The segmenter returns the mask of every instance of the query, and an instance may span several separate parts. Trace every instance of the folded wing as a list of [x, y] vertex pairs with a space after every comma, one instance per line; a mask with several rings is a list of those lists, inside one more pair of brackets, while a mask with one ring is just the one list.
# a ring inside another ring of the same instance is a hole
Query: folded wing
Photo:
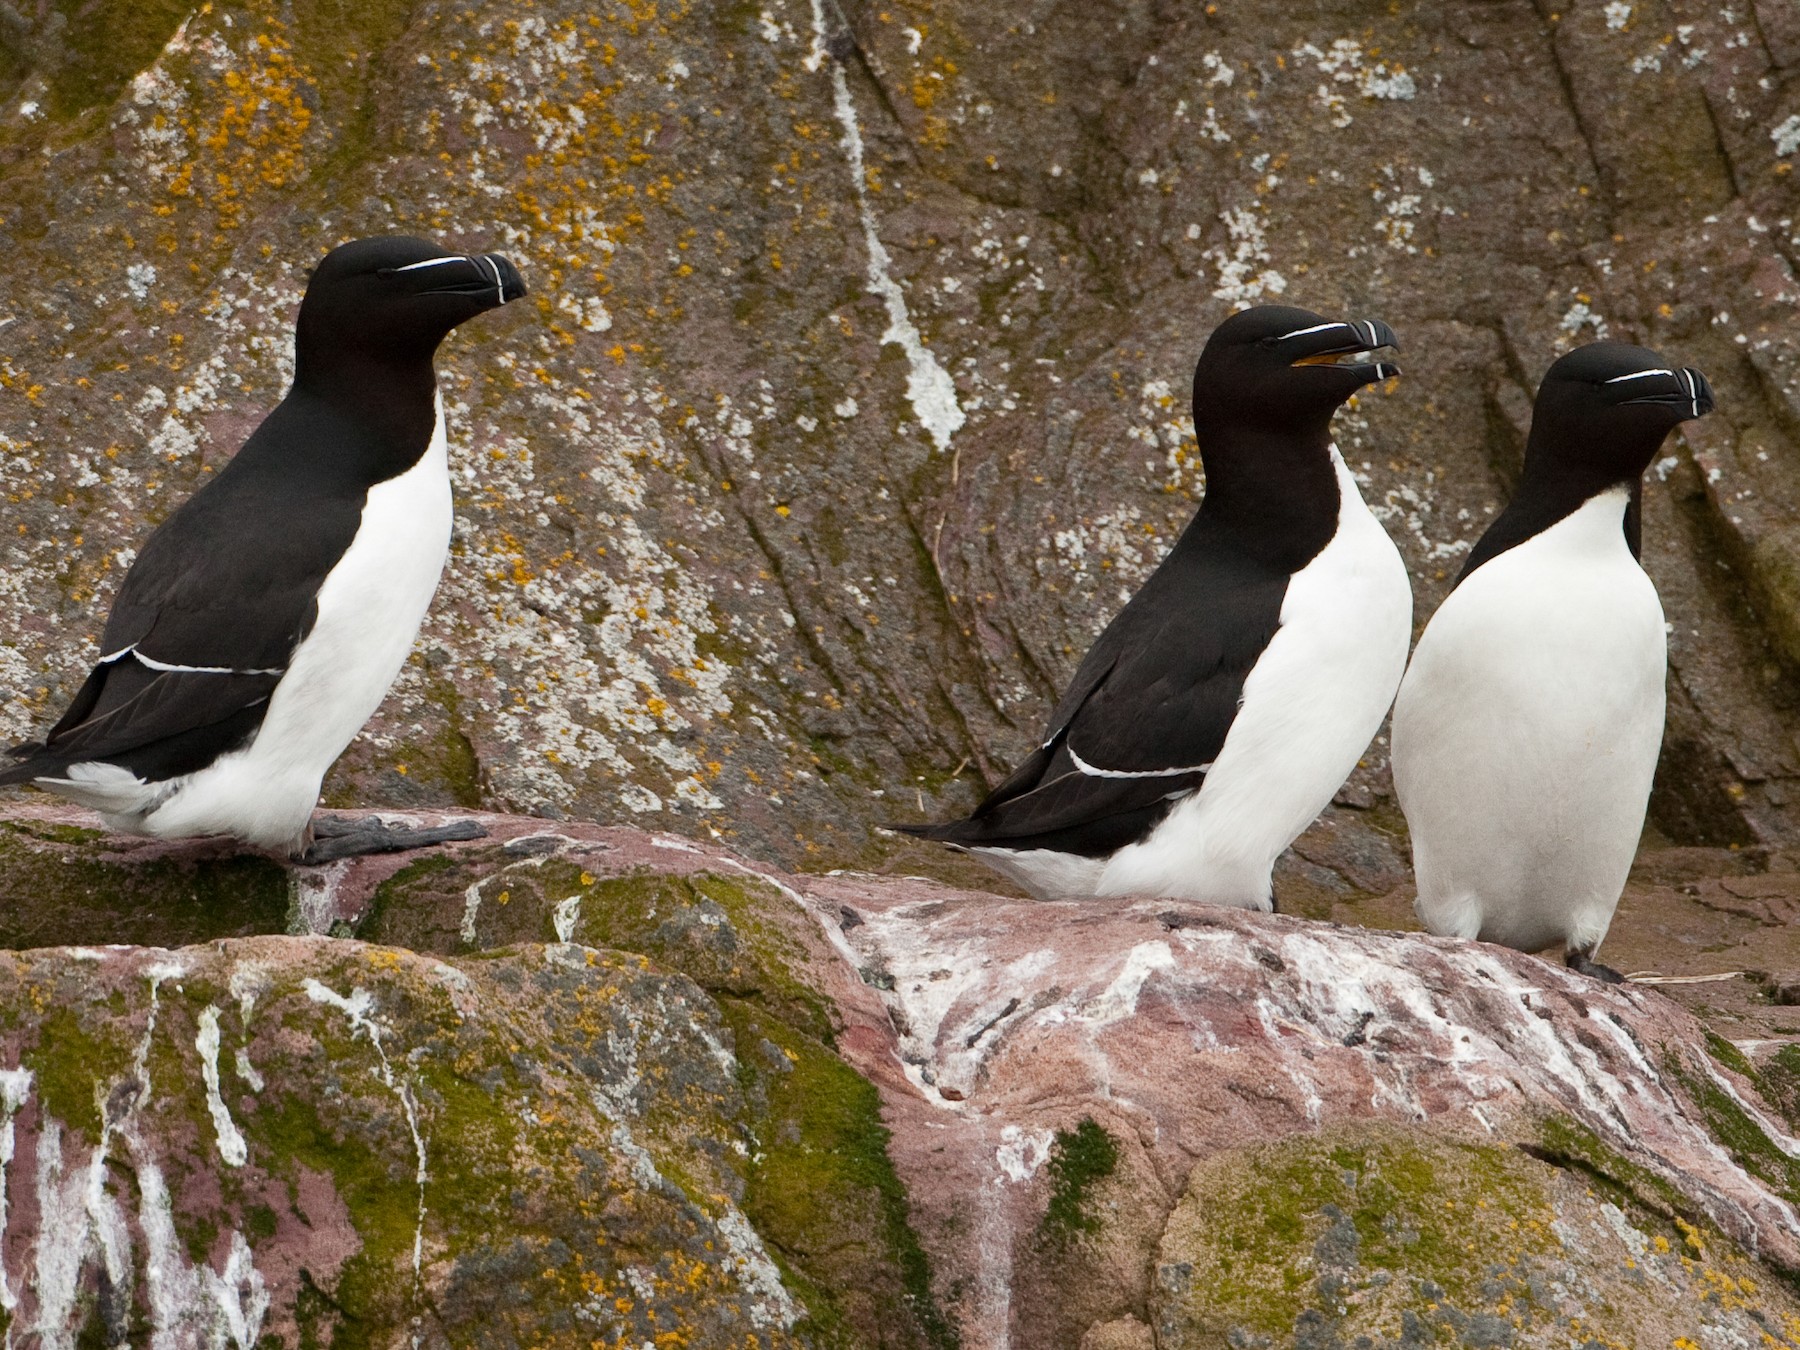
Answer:
[[1277, 629], [1287, 574], [1222, 558], [1215, 566], [1158, 573], [1095, 642], [1051, 718], [1049, 734], [1043, 744], [965, 820], [938, 825], [901, 827], [909, 833], [964, 846], [990, 845], [1014, 849], [1050, 849], [1087, 856], [1104, 856], [1143, 836], [1178, 798], [1200, 787], [1226, 741], [1251, 669]]
[[160, 780], [191, 772], [252, 739], [294, 652], [316, 621], [316, 596], [332, 565], [354, 537], [362, 501], [348, 495], [295, 511], [286, 485], [269, 475], [233, 474], [231, 468], [185, 503], [149, 539], [116, 598], [103, 639], [103, 656], [45, 741], [14, 748], [19, 764], [0, 772], [0, 784], [59, 779], [72, 764], [102, 762], [117, 765], [146, 780]]

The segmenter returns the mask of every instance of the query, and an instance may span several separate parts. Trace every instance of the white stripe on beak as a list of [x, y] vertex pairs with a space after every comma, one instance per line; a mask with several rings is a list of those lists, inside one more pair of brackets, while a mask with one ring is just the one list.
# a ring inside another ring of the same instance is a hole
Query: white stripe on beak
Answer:
[[1353, 324], [1342, 322], [1332, 322], [1321, 324], [1287, 333], [1280, 336], [1276, 341], [1285, 341], [1289, 339], [1342, 327], [1350, 328], [1354, 336], [1361, 337]]
[[480, 255], [476, 260], [479, 268], [483, 263], [492, 270], [496, 287], [496, 304], [501, 305], [505, 304], [504, 283], [498, 264], [488, 255]]

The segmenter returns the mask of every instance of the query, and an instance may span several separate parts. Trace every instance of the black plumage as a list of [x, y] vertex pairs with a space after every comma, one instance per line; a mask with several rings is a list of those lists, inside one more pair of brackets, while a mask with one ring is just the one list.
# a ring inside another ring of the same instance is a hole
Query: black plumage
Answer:
[[103, 656], [43, 742], [13, 748], [18, 764], [0, 772], [0, 785], [57, 779], [74, 764], [104, 761], [152, 783], [189, 775], [252, 739], [297, 648], [314, 626], [320, 587], [356, 537], [369, 488], [409, 470], [425, 452], [435, 427], [433, 352], [444, 335], [462, 320], [525, 291], [513, 265], [494, 254], [419, 268], [445, 251], [423, 240], [397, 236], [364, 240], [335, 249], [315, 270], [298, 318], [294, 386], [223, 470], [172, 513], [144, 544], [113, 604], [102, 641]]
[[960, 846], [1053, 851], [1091, 858], [1105, 857], [1146, 836], [1179, 798], [1201, 786], [1237, 715], [1247, 677], [1277, 631], [1289, 579], [1329, 544], [1337, 525], [1341, 495], [1328, 448], [1330, 414], [1358, 387], [1397, 371], [1381, 362], [1334, 363], [1329, 358], [1395, 344], [1386, 325], [1334, 323], [1304, 309], [1264, 306], [1236, 315], [1214, 331], [1194, 370], [1192, 409], [1207, 483], [1201, 507], [1163, 562], [1094, 643], [1052, 714], [1043, 744], [966, 819], [941, 824], [896, 826], [907, 833]]
[[[1637, 456], [1653, 453], [1665, 434], [1672, 411], [1698, 418], [1713, 407], [1713, 390], [1698, 369], [1663, 367], [1662, 358], [1650, 349], [1606, 341], [1588, 344], [1560, 358], [1547, 373], [1536, 398], [1519, 491], [1481, 536], [1457, 578], [1457, 586], [1488, 561], [1549, 529], [1601, 492], [1623, 481], [1632, 491], [1622, 527], [1634, 558], [1641, 556], [1642, 467]], [[1583, 446], [1587, 453], [1569, 454], [1569, 445]], [[1656, 373], [1630, 378], [1635, 371]]]

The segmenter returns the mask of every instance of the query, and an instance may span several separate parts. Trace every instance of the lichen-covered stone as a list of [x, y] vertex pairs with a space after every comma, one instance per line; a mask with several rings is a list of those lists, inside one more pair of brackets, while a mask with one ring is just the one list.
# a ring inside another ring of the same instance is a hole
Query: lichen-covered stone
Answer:
[[[1800, 1345], [1792, 1285], [1800, 1265], [1799, 1059], [1785, 977], [1734, 973], [1747, 952], [1783, 960], [1800, 871], [1766, 850], [1649, 851], [1621, 911], [1621, 963], [1704, 981], [1663, 986], [1709, 1021], [1644, 985], [1609, 988], [1518, 952], [1397, 932], [1406, 893], [1383, 854], [1330, 827], [1307, 843], [1306, 872], [1331, 923], [1124, 899], [1052, 906], [905, 876], [793, 874], [671, 835], [486, 814], [487, 839], [292, 871], [285, 905], [230, 911], [233, 862], [216, 847], [129, 841], [97, 832], [83, 813], [47, 807], [12, 813], [0, 895], [54, 928], [66, 872], [90, 946], [0, 956], [0, 1106], [13, 1101], [0, 1252], [17, 1328], [55, 1282], [62, 1247], [41, 1240], [48, 1121], [68, 1194], [103, 1143], [102, 1203], [62, 1201], [85, 1264], [66, 1299], [70, 1321], [149, 1327], [168, 1288], [216, 1314], [199, 1343], [227, 1346], [240, 1315], [282, 1345], [406, 1344], [418, 1315], [439, 1344], [607, 1344], [654, 1339], [618, 1299], [699, 1345], [757, 1343], [1144, 1350], [1145, 1346], [1576, 1345]], [[103, 948], [107, 935], [177, 931], [200, 918], [203, 942], [177, 951]], [[221, 901], [179, 912], [136, 908], [173, 878]], [[248, 922], [374, 941], [229, 937]]]
[[[452, 964], [391, 949], [317, 939], [262, 938], [173, 951], [48, 950], [0, 959], [0, 1045], [6, 1228], [0, 1318], [17, 1344], [71, 1345], [152, 1335], [158, 1344], [515, 1346], [829, 1344], [866, 1323], [845, 1312], [833, 1291], [785, 1273], [811, 1259], [804, 1242], [792, 1259], [758, 1233], [765, 1173], [798, 1150], [839, 1154], [891, 1202], [868, 1226], [884, 1238], [906, 1231], [870, 1089], [819, 1046], [765, 1053], [766, 1034], [744, 1047], [736, 1032], [765, 1030], [638, 957], [567, 944], [522, 947]], [[890, 1307], [851, 1287], [903, 1345], [916, 1313], [931, 1311], [915, 1246], [916, 1271], [895, 1275]], [[837, 1088], [797, 1108], [774, 1083], [799, 1073]], [[860, 1252], [859, 1266], [880, 1273], [890, 1252], [879, 1240]], [[777, 1215], [767, 1230], [791, 1239], [804, 1227]], [[800, 1184], [793, 1203], [820, 1197]]]
[[1219, 1154], [1196, 1166], [1161, 1238], [1152, 1299], [1158, 1345], [1175, 1350], [1271, 1350], [1275, 1347], [1575, 1346], [1788, 1345], [1800, 1343], [1800, 1298], [1733, 1244], [1665, 1210], [1654, 1196], [1637, 1197], [1608, 1176], [1572, 1172], [1543, 1161], [1544, 1152], [1472, 1137], [1435, 1136], [1389, 1127], [1339, 1131]]
[[[1517, 472], [1530, 387], [1557, 350], [1602, 334], [1646, 341], [1710, 372], [1721, 410], [1674, 441], [1649, 478], [1646, 555], [1671, 617], [1671, 728], [1654, 818], [1682, 842], [1779, 843], [1800, 827], [1793, 682], [1800, 377], [1792, 172], [1800, 147], [1795, 20], [1773, 0], [1461, 5], [1059, 5], [1031, 12], [971, 0], [727, 3], [553, 0], [341, 4], [336, 0], [105, 1], [8, 7], [0, 31], [0, 479], [9, 509], [0, 550], [0, 736], [41, 732], [94, 656], [99, 613], [146, 531], [210, 474], [282, 391], [303, 270], [341, 237], [403, 229], [516, 254], [534, 298], [458, 333], [442, 357], [459, 514], [448, 578], [395, 695], [328, 786], [334, 804], [491, 807], [671, 827], [784, 860], [871, 861], [870, 824], [962, 808], [1024, 751], [1084, 647], [1184, 524], [1201, 487], [1184, 392], [1202, 334], [1236, 304], [1274, 298], [1389, 319], [1406, 343], [1399, 389], [1359, 399], [1337, 422], [1341, 447], [1409, 560], [1425, 616]], [[1374, 838], [1391, 804], [1379, 741], [1344, 798], [1344, 828]]]

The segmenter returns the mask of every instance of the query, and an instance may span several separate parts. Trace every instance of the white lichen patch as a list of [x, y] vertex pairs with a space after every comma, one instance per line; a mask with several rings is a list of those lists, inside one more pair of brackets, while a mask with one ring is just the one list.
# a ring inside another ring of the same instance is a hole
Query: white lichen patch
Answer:
[[1792, 155], [1796, 150], [1800, 150], [1800, 112], [1789, 116], [1770, 131], [1770, 138], [1774, 144], [1776, 156], [1784, 157]]
[[1000, 1142], [995, 1151], [995, 1160], [999, 1174], [996, 1180], [1017, 1184], [1029, 1181], [1050, 1157], [1055, 1136], [1047, 1129], [1028, 1130], [1016, 1125], [1006, 1125], [1001, 1129]]
[[[4, 1249], [9, 1215], [9, 1175], [16, 1148], [15, 1117], [30, 1096], [34, 1080], [32, 1070], [21, 1067], [0, 1071], [0, 1249]], [[12, 1317], [18, 1306], [18, 1292], [12, 1286], [5, 1262], [0, 1260], [0, 1310], [8, 1316], [4, 1345], [10, 1350], [12, 1343]]]
[[582, 905], [582, 897], [578, 894], [567, 897], [556, 905], [552, 915], [552, 925], [558, 941], [562, 943], [571, 943], [579, 921]]
[[1365, 99], [1376, 100], [1409, 101], [1415, 98], [1418, 87], [1414, 77], [1400, 64], [1366, 55], [1360, 41], [1348, 37], [1333, 40], [1329, 51], [1322, 51], [1310, 42], [1293, 49], [1295, 58], [1311, 60], [1317, 70], [1327, 77], [1329, 83], [1319, 86], [1317, 97], [1330, 114], [1333, 125], [1344, 128], [1353, 120], [1343, 96], [1335, 86], [1348, 86]]
[[[38, 1301], [30, 1343], [48, 1350], [75, 1350], [85, 1290], [98, 1271], [127, 1306], [137, 1292], [148, 1314], [148, 1345], [155, 1350], [255, 1350], [272, 1300], [243, 1234], [231, 1229], [224, 1268], [189, 1261], [187, 1246], [175, 1227], [172, 1199], [162, 1170], [138, 1121], [153, 1092], [147, 1065], [159, 1018], [161, 986], [186, 974], [182, 965], [158, 961], [143, 969], [151, 988], [146, 1023], [127, 1075], [115, 1084], [97, 1085], [96, 1100], [104, 1103], [100, 1140], [84, 1161], [64, 1158], [64, 1126], [46, 1113], [38, 1124], [36, 1193], [38, 1230], [31, 1257], [31, 1282]], [[0, 1095], [9, 1105], [30, 1083], [0, 1079]], [[131, 1216], [115, 1187], [136, 1198]], [[129, 1180], [113, 1179], [121, 1167]]]
[[1243, 309], [1266, 297], [1280, 296], [1287, 288], [1287, 282], [1282, 273], [1266, 265], [1273, 260], [1268, 244], [1263, 202], [1259, 200], [1247, 207], [1227, 208], [1218, 216], [1226, 228], [1229, 244], [1208, 248], [1203, 255], [1217, 268], [1218, 283], [1213, 291], [1214, 297], [1228, 301], [1237, 309]]
[[1559, 345], [1566, 349], [1586, 341], [1604, 339], [1609, 335], [1610, 329], [1606, 318], [1593, 309], [1589, 300], [1582, 296], [1572, 302], [1558, 323]]
[[1199, 468], [1198, 450], [1186, 397], [1178, 398], [1166, 379], [1147, 380], [1140, 386], [1137, 413], [1126, 432], [1127, 437], [1145, 446], [1153, 455], [1146, 465], [1147, 472], [1164, 477], [1163, 489], [1170, 492], [1198, 486]]
[[1104, 574], [1128, 592], [1136, 588], [1160, 560], [1168, 541], [1144, 530], [1141, 510], [1129, 503], [1054, 532], [1051, 539], [1054, 556], [1067, 571], [1080, 577]]
[[[1390, 248], [1409, 253], [1416, 253], [1420, 250], [1414, 240], [1418, 220], [1422, 213], [1424, 199], [1422, 191], [1411, 191], [1404, 185], [1398, 168], [1391, 163], [1380, 166], [1382, 180], [1372, 187], [1371, 194], [1381, 213], [1376, 220], [1376, 231]], [[1416, 175], [1419, 188], [1430, 188], [1436, 180], [1429, 170], [1420, 168]]]
[[729, 1206], [714, 1222], [724, 1238], [732, 1265], [750, 1300], [748, 1309], [752, 1322], [760, 1328], [779, 1327], [784, 1330], [792, 1328], [802, 1313], [783, 1283], [780, 1272], [754, 1228], [735, 1205]]
[[[1426, 525], [1437, 512], [1437, 504], [1433, 492], [1436, 474], [1427, 470], [1422, 488], [1409, 483], [1400, 483], [1369, 499], [1370, 511], [1391, 530], [1398, 525], [1412, 540], [1411, 553], [1427, 564], [1448, 562], [1470, 551], [1475, 541], [1471, 538], [1432, 539]], [[1367, 475], [1358, 473], [1358, 481], [1367, 489]], [[1459, 518], [1458, 525], [1471, 523]]]

